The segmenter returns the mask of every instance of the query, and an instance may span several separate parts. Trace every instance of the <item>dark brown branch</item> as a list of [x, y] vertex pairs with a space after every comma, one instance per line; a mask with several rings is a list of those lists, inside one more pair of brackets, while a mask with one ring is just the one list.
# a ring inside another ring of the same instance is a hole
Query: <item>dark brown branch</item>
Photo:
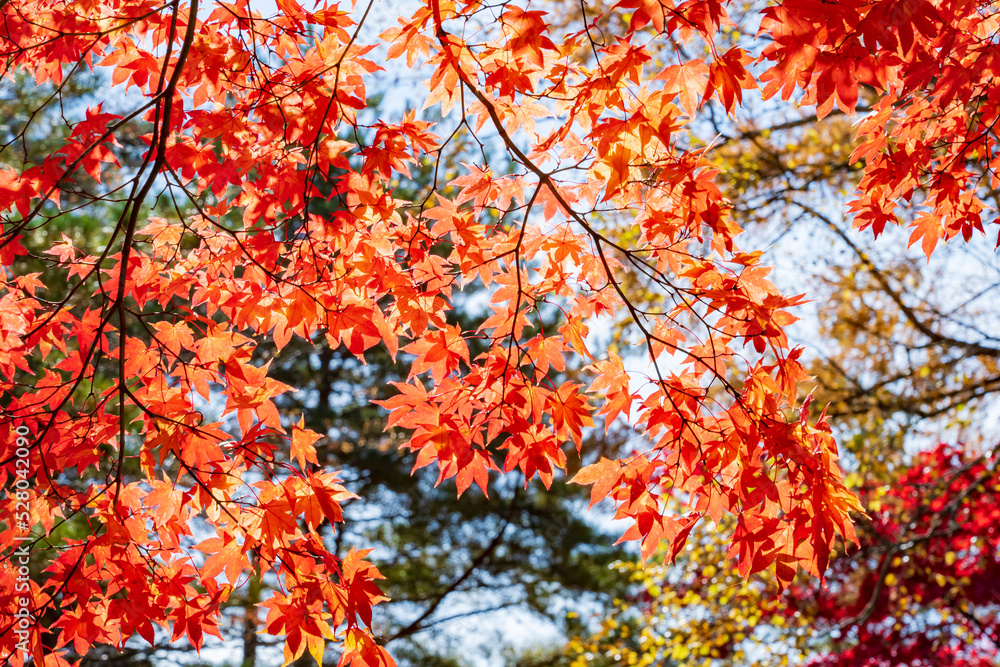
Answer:
[[426, 610], [419, 617], [403, 628], [386, 638], [383, 643], [386, 644], [392, 641], [412, 635], [428, 627], [424, 622], [431, 617], [447, 596], [453, 592], [463, 583], [482, 565], [489, 559], [501, 543], [514, 511], [517, 504], [520, 487], [515, 487], [515, 491], [508, 508], [503, 518], [501, 526], [492, 540], [472, 562], [464, 572], [439, 594]]

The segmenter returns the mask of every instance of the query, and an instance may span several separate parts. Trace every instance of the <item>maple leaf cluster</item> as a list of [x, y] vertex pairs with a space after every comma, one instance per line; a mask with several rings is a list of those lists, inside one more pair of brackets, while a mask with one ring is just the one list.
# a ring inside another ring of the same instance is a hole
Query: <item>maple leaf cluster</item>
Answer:
[[[350, 496], [334, 473], [320, 471], [313, 444], [320, 435], [282, 420], [274, 399], [294, 389], [273, 379], [255, 354], [267, 338], [280, 350], [294, 337], [345, 347], [360, 358], [376, 344], [411, 359], [411, 375], [383, 405], [421, 466], [437, 466], [439, 482], [453, 479], [459, 493], [514, 469], [549, 486], [595, 420], [629, 422], [649, 440], [643, 451], [584, 467], [574, 481], [591, 485], [594, 502], [610, 498], [645, 558], [663, 542], [675, 556], [696, 522], [735, 517], [730, 552], [743, 576], [771, 567], [782, 586], [801, 568], [821, 577], [838, 534], [854, 540], [850, 514], [862, 507], [843, 483], [830, 426], [796, 396], [806, 373], [785, 332], [802, 297], [781, 295], [756, 252], [744, 252], [707, 151], [684, 140], [701, 107], [715, 103], [731, 113], [756, 85], [749, 52], [738, 46], [718, 54], [713, 40], [729, 23], [725, 1], [621, 0], [612, 11], [631, 15], [625, 35], [600, 40], [598, 16], [558, 29], [545, 12], [523, 5], [428, 0], [369, 45], [360, 38], [369, 12], [279, 0], [277, 14], [265, 18], [246, 0], [229, 3], [6, 0], [0, 3], [0, 77], [27, 76], [58, 89], [81, 68], [94, 69], [126, 93], [123, 110], [99, 104], [71, 123], [59, 149], [36, 162], [0, 167], [3, 283], [0, 287], [0, 380], [3, 408], [0, 476], [13, 481], [15, 428], [30, 431], [31, 521], [38, 544], [81, 516], [90, 528], [85, 538], [59, 538], [59, 552], [31, 588], [32, 618], [59, 610], [56, 623], [32, 626], [31, 648], [44, 664], [65, 662], [65, 646], [82, 655], [97, 643], [119, 646], [136, 634], [153, 643], [157, 625], [197, 646], [218, 627], [220, 607], [250, 573], [270, 573], [280, 589], [267, 602], [266, 632], [286, 635], [286, 661], [336, 640], [343, 648], [341, 664], [392, 665], [370, 630], [380, 575], [359, 551], [337, 559], [320, 532], [342, 520], [340, 504]], [[760, 57], [765, 96], [804, 90], [802, 102], [854, 111], [859, 84], [875, 87], [883, 99], [861, 125], [866, 171], [856, 207], [858, 223], [880, 230], [899, 200], [920, 191], [934, 225], [920, 222], [913, 239], [945, 238], [982, 228], [972, 160], [992, 159], [990, 104], [968, 111], [967, 99], [992, 100], [993, 16], [972, 3], [892, 2], [815, 4], [796, 0], [764, 9], [762, 28], [775, 38]], [[378, 64], [374, 53], [429, 72], [426, 108], [435, 106], [475, 137], [492, 137], [505, 149], [509, 170], [473, 164], [417, 205], [394, 197], [395, 179], [423, 161], [438, 159], [458, 129], [407, 115], [366, 125], [360, 120]], [[103, 249], [91, 253], [66, 237], [46, 250], [48, 274], [24, 273], [25, 239], [67, 211], [66, 188], [76, 188], [81, 208], [111, 199], [121, 203]], [[635, 353], [592, 354], [588, 335], [601, 317], [626, 317]], [[472, 283], [487, 290], [490, 310], [472, 331], [448, 318]], [[669, 39], [704, 43], [712, 57], [662, 66], [653, 55]], [[22, 665], [11, 631], [16, 600], [0, 597], [0, 655]], [[621, 284], [638, 275], [669, 307], [647, 311], [629, 299]], [[119, 136], [137, 131], [146, 150], [139, 166], [126, 169], [118, 158]], [[9, 555], [20, 535], [4, 518], [0, 549]], [[473, 336], [491, 343], [474, 357], [467, 343]], [[542, 314], [559, 311], [560, 325], [545, 330]], [[4, 557], [0, 580], [16, 576], [12, 559]], [[668, 496], [686, 500], [683, 513], [667, 509]], [[206, 405], [220, 405], [224, 421], [211, 421]], [[13, 517], [14, 495], [0, 509]]]
[[995, 42], [1000, 20], [991, 4], [979, 2], [938, 3], [927, 0], [901, 0], [890, 2], [785, 2], [764, 10], [761, 28], [775, 37], [761, 57], [775, 64], [762, 77], [765, 96], [780, 94], [787, 100], [798, 87], [804, 92], [803, 102], [816, 104], [820, 118], [834, 107], [853, 114], [859, 98], [859, 88], [866, 86], [879, 92], [879, 100], [859, 124], [861, 141], [851, 160], [865, 160], [865, 170], [851, 208], [856, 225], [880, 234], [887, 224], [897, 224], [897, 209], [904, 204], [916, 212], [909, 244], [919, 243], [928, 256], [940, 241], [960, 236], [968, 241], [976, 231], [981, 232], [990, 207], [982, 200], [982, 190], [997, 188], [996, 121]]

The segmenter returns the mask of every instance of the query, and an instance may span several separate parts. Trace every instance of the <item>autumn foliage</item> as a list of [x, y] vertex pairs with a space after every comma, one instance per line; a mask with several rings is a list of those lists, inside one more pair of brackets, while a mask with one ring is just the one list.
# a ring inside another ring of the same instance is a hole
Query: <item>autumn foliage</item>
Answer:
[[909, 664], [990, 665], [995, 661], [994, 641], [998, 636], [998, 619], [987, 611], [995, 603], [1000, 587], [1000, 558], [998, 554], [1000, 508], [997, 501], [1000, 487], [995, 456], [971, 455], [961, 447], [939, 446], [918, 456], [895, 484], [862, 489], [872, 515], [861, 533], [862, 547], [850, 556], [833, 560], [830, 576], [842, 584], [834, 590], [794, 585], [788, 592], [786, 604], [771, 611], [789, 619], [798, 614], [809, 619], [820, 632], [839, 628], [851, 635], [848, 645], [840, 650], [824, 652], [810, 661], [812, 665], [855, 665], [865, 667], [890, 663]]
[[[30, 521], [14, 523], [17, 493], [1, 501], [0, 654], [19, 666], [15, 551], [23, 542], [55, 549], [26, 594], [35, 620], [59, 609], [55, 623], [31, 622], [27, 643], [38, 664], [59, 664], [99, 643], [119, 646], [135, 635], [154, 643], [158, 627], [197, 646], [216, 629], [226, 598], [253, 573], [275, 577], [263, 630], [285, 636], [287, 660], [339, 641], [343, 664], [386, 665], [393, 661], [369, 631], [382, 577], [359, 550], [337, 559], [324, 539], [348, 494], [335, 473], [316, 466], [315, 433], [280, 417], [273, 400], [294, 388], [273, 380], [257, 351], [265, 339], [280, 349], [294, 337], [345, 347], [360, 358], [375, 345], [411, 359], [411, 375], [383, 405], [420, 466], [432, 466], [461, 493], [514, 469], [549, 485], [595, 421], [626, 420], [643, 431], [649, 446], [620, 460], [601, 459], [573, 479], [591, 486], [594, 502], [610, 498], [646, 557], [665, 541], [676, 555], [696, 522], [734, 517], [729, 555], [744, 575], [771, 568], [784, 586], [800, 568], [822, 577], [837, 537], [855, 540], [850, 514], [861, 507], [842, 479], [830, 426], [796, 392], [807, 373], [784, 333], [802, 296], [779, 294], [755, 250], [738, 247], [740, 228], [715, 182], [717, 168], [687, 138], [691, 126], [711, 104], [733, 114], [751, 90], [853, 114], [860, 85], [877, 91], [881, 99], [859, 125], [865, 174], [853, 206], [858, 226], [881, 232], [901, 202], [922, 208], [912, 236], [929, 254], [941, 240], [983, 229], [980, 187], [994, 187], [996, 14], [974, 3], [903, 0], [827, 3], [791, 0], [761, 9], [761, 30], [774, 41], [716, 50], [716, 39], [727, 27], [727, 2], [622, 0], [611, 10], [629, 22], [625, 35], [602, 37], [598, 15], [560, 26], [540, 7], [431, 0], [366, 44], [368, 6], [307, 6], [280, 0], [275, 16], [263, 16], [249, 3], [0, 0], [0, 74], [29, 77], [56, 96], [69, 79], [92, 68], [123, 101], [82, 110], [52, 154], [0, 167], [3, 285], [0, 291], [3, 480], [14, 489], [17, 431], [28, 432]], [[438, 159], [458, 130], [503, 147], [505, 169], [474, 163], [416, 203], [394, 198], [395, 182], [419, 162]], [[388, 58], [428, 72], [424, 109], [440, 108], [442, 121], [415, 112], [364, 123], [369, 88]], [[97, 253], [78, 248], [68, 236], [44, 250], [45, 274], [24, 271], [30, 239], [65, 214], [116, 201], [106, 243]], [[632, 352], [589, 350], [588, 334], [608, 318], [624, 319]], [[473, 330], [462, 330], [450, 317], [473, 284], [488, 291], [489, 311]], [[666, 305], [646, 310], [621, 288], [626, 275], [638, 275]], [[128, 132], [144, 145], [138, 165], [122, 165], [119, 148]], [[677, 42], [706, 45], [705, 59], [687, 58]], [[84, 520], [83, 536], [59, 536], [60, 525]], [[489, 340], [488, 352], [470, 355], [471, 338]], [[680, 512], [666, 509], [670, 495], [687, 502]], [[586, 383], [559, 374], [584, 367]], [[545, 328], [542, 318], [558, 311], [559, 326]]]

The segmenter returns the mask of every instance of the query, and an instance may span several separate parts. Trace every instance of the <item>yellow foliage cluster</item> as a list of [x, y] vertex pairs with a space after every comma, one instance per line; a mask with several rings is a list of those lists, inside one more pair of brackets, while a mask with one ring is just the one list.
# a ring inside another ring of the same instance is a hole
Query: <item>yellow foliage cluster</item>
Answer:
[[[590, 636], [574, 638], [564, 647], [573, 667], [592, 667], [596, 664], [644, 667], [667, 664], [683, 667], [713, 667], [724, 664], [786, 665], [802, 657], [810, 624], [803, 614], [784, 616], [772, 614], [782, 603], [772, 573], [766, 573], [744, 580], [726, 554], [728, 547], [725, 530], [715, 530], [708, 526], [690, 537], [688, 545], [673, 564], [664, 561], [665, 553], [644, 567], [634, 562], [622, 562], [615, 565], [636, 584], [636, 591], [630, 600], [615, 600], [614, 612], [602, 621], [600, 629]], [[782, 638], [780, 647], [768, 646], [768, 637], [780, 631]]]

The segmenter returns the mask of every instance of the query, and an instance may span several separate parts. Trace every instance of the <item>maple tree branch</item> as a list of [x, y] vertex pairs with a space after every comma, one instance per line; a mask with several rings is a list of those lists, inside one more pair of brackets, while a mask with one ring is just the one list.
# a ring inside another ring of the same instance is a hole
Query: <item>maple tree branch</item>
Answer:
[[[882, 409], [899, 411], [923, 419], [930, 419], [941, 415], [951, 410], [956, 406], [990, 395], [997, 390], [996, 385], [1000, 384], [1000, 376], [986, 378], [975, 384], [963, 386], [946, 392], [928, 393], [921, 395], [922, 402], [932, 404], [943, 401], [944, 405], [938, 405], [932, 409], [926, 409], [918, 405], [910, 405], [910, 401], [900, 400], [893, 402], [875, 399], [875, 403]], [[829, 411], [830, 416], [843, 416], [864, 414], [869, 408], [859, 407], [852, 409]], [[863, 398], [876, 388], [869, 390], [864, 390], [854, 394], [847, 400], [857, 400]], [[857, 380], [851, 380], [857, 385]]]
[[[508, 348], [504, 368], [504, 378], [509, 370], [513, 350], [516, 346], [520, 353], [521, 349], [514, 332], [516, 329], [517, 321], [520, 314], [522, 300], [524, 293], [522, 283], [520, 250], [528, 225], [528, 218], [541, 187], [539, 183], [534, 189], [526, 205], [521, 228], [513, 251], [515, 262], [515, 270], [517, 281], [517, 298], [513, 314], [513, 320], [510, 334], [511, 344]], [[508, 383], [504, 382], [500, 403], [504, 403]]]
[[[731, 142], [750, 140], [758, 138], [774, 132], [779, 132], [814, 124], [820, 121], [816, 113], [776, 124], [765, 128], [749, 129], [740, 131], [734, 135], [724, 135], [710, 147], [713, 151]], [[854, 108], [854, 113], [866, 113], [872, 110], [871, 105], [859, 105]], [[835, 108], [823, 119], [847, 115], [843, 110]]]
[[[99, 146], [109, 139], [122, 127], [140, 114], [152, 107], [159, 104], [164, 92], [162, 88], [162, 76], [165, 72], [164, 68], [161, 72], [161, 81], [157, 91], [146, 103], [105, 129], [105, 132], [87, 147], [66, 167], [61, 176], [50, 185], [44, 194], [39, 193], [39, 202], [32, 210], [0, 238], [0, 249], [14, 241], [19, 233], [23, 231], [40, 211], [55, 191], [62, 186], [65, 181], [72, 176], [87, 157]], [[95, 39], [76, 60], [72, 68], [48, 98], [32, 113], [20, 134], [23, 138], [35, 115], [55, 98], [69, 82], [73, 74], [86, 60], [87, 56], [96, 44], [99, 37], [121, 30], [130, 25], [162, 11], [169, 4], [164, 4], [156, 9], [125, 22], [114, 28], [94, 34]], [[61, 32], [51, 42], [76, 33]], [[165, 69], [173, 40], [171, 36], [164, 65]], [[90, 35], [93, 33], [80, 33], [79, 35]], [[0, 145], [0, 150], [9, 144]]]
[[[338, 102], [338, 108], [343, 107], [338, 98], [339, 87], [343, 61], [346, 57], [351, 47], [355, 42], [374, 4], [374, 0], [370, 0], [348, 42], [344, 45], [342, 53], [332, 67], [325, 68], [315, 74], [313, 78], [318, 78], [332, 69], [336, 72], [332, 93], [323, 112], [305, 167], [307, 173], [314, 156], [316, 160], [316, 168], [311, 175], [306, 177], [304, 185], [302, 217], [307, 223], [309, 203], [311, 198], [310, 192], [314, 184], [313, 180], [319, 168], [319, 145], [323, 135], [322, 127], [326, 120], [334, 101]], [[306, 85], [305, 81], [299, 84], [300, 89]]]
[[[62, 409], [71, 399], [76, 389], [88, 377], [82, 369], [74, 381], [71, 390], [66, 392], [55, 408], [49, 411], [49, 420], [34, 437], [34, 442], [30, 448], [37, 447], [41, 455], [41, 445], [44, 438], [53, 427]], [[98, 331], [91, 344], [83, 361], [84, 366], [93, 358], [103, 331], [113, 315], [113, 311], [110, 312], [101, 320]], [[65, 502], [66, 498], [59, 496], [51, 486], [52, 476], [44, 456], [39, 455], [45, 477], [50, 483], [50, 489], [61, 502]], [[5, 465], [13, 462], [16, 458], [16, 454], [12, 453], [8, 458], [0, 462]]]
[[424, 631], [436, 626], [438, 626], [456, 620], [498, 611], [519, 605], [522, 601], [513, 600], [489, 607], [481, 608], [453, 614], [449, 616], [441, 617], [424, 624], [417, 631]]
[[854, 625], [860, 625], [867, 621], [874, 612], [878, 600], [885, 583], [889, 568], [895, 555], [900, 549], [899, 545], [894, 545], [887, 553], [883, 554], [876, 577], [875, 585], [870, 598], [863, 609], [857, 616], [843, 620], [837, 626], [842, 630]]
[[[145, 182], [134, 196], [130, 198], [120, 261], [121, 267], [117, 293], [114, 303], [117, 307], [119, 319], [118, 389], [119, 399], [119, 446], [113, 502], [114, 511], [118, 512], [118, 500], [121, 487], [127, 429], [125, 408], [127, 391], [125, 370], [126, 366], [125, 358], [127, 337], [125, 297], [129, 271], [129, 260], [140, 209], [166, 161], [166, 144], [171, 132], [171, 121], [174, 95], [196, 32], [198, 0], [190, 0], [186, 29], [173, 71], [160, 99], [166, 100], [159, 123], [154, 126], [153, 140], [150, 147], [150, 154], [156, 154]], [[180, 0], [175, 0], [169, 45], [173, 43], [173, 37], [180, 11]], [[170, 61], [171, 49], [167, 48], [158, 88], [162, 87]]]
[[496, 534], [488, 544], [457, 579], [441, 592], [425, 611], [417, 618], [406, 626], [383, 640], [383, 645], [398, 639], [409, 636], [421, 631], [428, 626], [422, 623], [431, 616], [441, 604], [447, 596], [453, 592], [473, 574], [495, 551], [502, 541], [510, 522], [516, 507], [521, 487], [516, 485], [511, 501], [502, 519], [502, 523]]
[[1000, 636], [995, 627], [991, 628], [978, 619], [973, 612], [965, 609], [960, 605], [951, 605], [961, 616], [975, 625], [982, 635], [986, 636], [993, 644], [995, 648], [1000, 648]]
[[[623, 253], [633, 264], [637, 261], [631, 253], [597, 231], [565, 199], [549, 173], [534, 164], [512, 139], [506, 130], [491, 100], [470, 82], [467, 74], [451, 52], [451, 36], [443, 27], [439, 0], [431, 0], [432, 13], [435, 21], [435, 33], [445, 50], [446, 56], [462, 83], [485, 108], [494, 126], [505, 145], [523, 166], [536, 175], [567, 214], [585, 230], [594, 242], [597, 253], [608, 282], [618, 294], [629, 311], [632, 319], [646, 339], [648, 345], [655, 341], [674, 351], [683, 351], [676, 343], [656, 337], [643, 323], [639, 312], [631, 302], [616, 279], [602, 246], [605, 243]], [[736, 402], [746, 409], [740, 394], [728, 380], [713, 372], [714, 377], [724, 385]], [[661, 387], [666, 385], [655, 357], [651, 354]], [[652, 269], [658, 275], [663, 277], [665, 284], [673, 286], [658, 269]], [[682, 299], [688, 307], [693, 306], [686, 299]], [[667, 391], [669, 401], [674, 402]], [[644, 260], [639, 259], [643, 264], [648, 265]], [[703, 324], [712, 328], [702, 319]], [[685, 425], [690, 426], [685, 419]]]
[[905, 303], [898, 291], [894, 289], [885, 275], [874, 263], [865, 251], [859, 246], [837, 225], [830, 218], [809, 205], [797, 200], [790, 200], [793, 204], [822, 222], [836, 234], [855, 254], [859, 260], [872, 274], [889, 297], [897, 306], [914, 328], [924, 335], [933, 342], [966, 349], [973, 355], [996, 357], [1000, 356], [1000, 350], [977, 343], [958, 340], [935, 331], [931, 327], [918, 317], [915, 311]]

